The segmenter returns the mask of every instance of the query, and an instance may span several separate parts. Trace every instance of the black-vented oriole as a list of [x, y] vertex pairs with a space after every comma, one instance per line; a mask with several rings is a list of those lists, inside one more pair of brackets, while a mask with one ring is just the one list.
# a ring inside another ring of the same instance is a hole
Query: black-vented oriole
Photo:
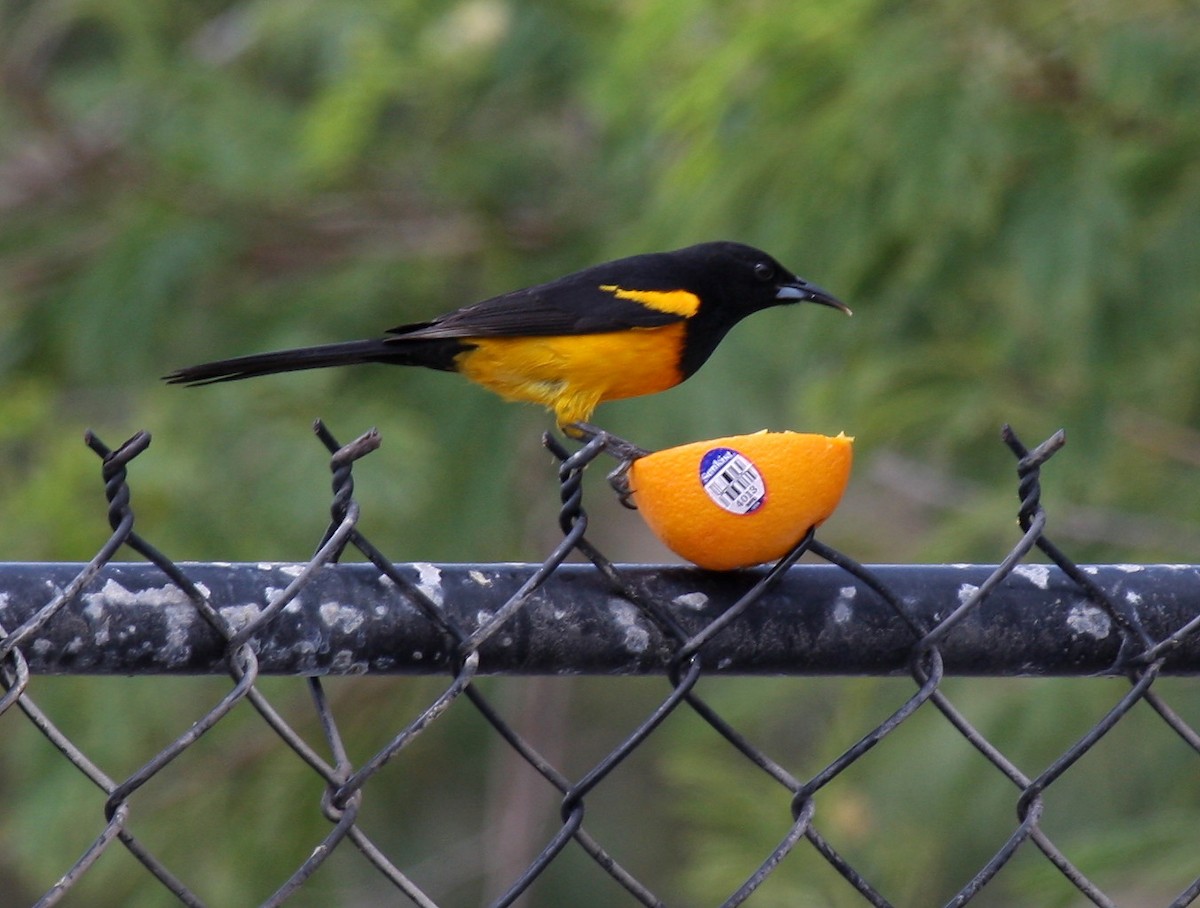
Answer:
[[206, 384], [281, 372], [362, 363], [413, 365], [459, 373], [507, 399], [536, 402], [552, 410], [560, 427], [587, 420], [600, 402], [665, 391], [691, 376], [709, 357], [730, 329], [746, 316], [769, 307], [800, 302], [813, 302], [851, 312], [828, 292], [800, 278], [759, 249], [733, 242], [709, 242], [670, 252], [636, 255], [591, 267], [550, 282], [503, 294], [453, 311], [431, 320], [392, 328], [382, 337], [246, 356], [186, 367], [164, 377], [169, 383]]

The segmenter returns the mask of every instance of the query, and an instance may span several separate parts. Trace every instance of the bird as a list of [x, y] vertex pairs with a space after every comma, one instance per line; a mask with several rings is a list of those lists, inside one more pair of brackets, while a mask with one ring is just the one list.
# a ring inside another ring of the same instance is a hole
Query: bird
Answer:
[[665, 391], [692, 376], [708, 359], [731, 328], [747, 316], [775, 306], [811, 302], [850, 313], [851, 309], [829, 292], [790, 271], [765, 252], [743, 243], [715, 240], [671, 251], [639, 254], [592, 266], [539, 285], [506, 293], [464, 306], [430, 320], [392, 327], [381, 337], [242, 356], [181, 368], [162, 377], [169, 383], [196, 386], [285, 372], [364, 363], [380, 363], [417, 366], [458, 373], [506, 399], [538, 403], [553, 412], [560, 430], [586, 423], [599, 403]]

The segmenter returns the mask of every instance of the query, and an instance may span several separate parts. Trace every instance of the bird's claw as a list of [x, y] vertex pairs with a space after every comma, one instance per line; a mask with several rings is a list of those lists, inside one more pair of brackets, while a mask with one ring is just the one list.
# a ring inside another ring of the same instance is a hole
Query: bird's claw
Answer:
[[652, 452], [638, 446], [627, 440], [589, 423], [578, 422], [562, 426], [563, 433], [576, 441], [591, 442], [599, 439], [604, 451], [620, 461], [617, 467], [608, 474], [607, 480], [616, 493], [619, 502], [626, 508], [637, 509], [632, 500], [633, 491], [629, 484], [628, 473], [633, 461]]

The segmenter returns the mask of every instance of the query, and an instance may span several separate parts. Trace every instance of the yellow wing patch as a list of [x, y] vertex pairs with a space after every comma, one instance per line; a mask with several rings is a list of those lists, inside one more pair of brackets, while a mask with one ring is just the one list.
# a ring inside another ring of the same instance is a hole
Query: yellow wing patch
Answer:
[[655, 291], [626, 289], [616, 285], [600, 285], [599, 289], [612, 294], [618, 298], [631, 300], [655, 310], [689, 318], [695, 315], [701, 304], [700, 298], [693, 293], [683, 290]]

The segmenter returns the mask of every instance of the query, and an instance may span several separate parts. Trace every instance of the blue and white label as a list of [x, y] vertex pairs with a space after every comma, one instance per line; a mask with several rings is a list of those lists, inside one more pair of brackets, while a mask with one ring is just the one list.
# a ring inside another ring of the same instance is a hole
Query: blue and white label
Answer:
[[738, 515], [749, 514], [761, 507], [766, 498], [766, 488], [762, 475], [752, 461], [738, 451], [729, 448], [717, 447], [706, 452], [700, 460], [700, 480], [705, 491], [715, 504], [728, 512]]

